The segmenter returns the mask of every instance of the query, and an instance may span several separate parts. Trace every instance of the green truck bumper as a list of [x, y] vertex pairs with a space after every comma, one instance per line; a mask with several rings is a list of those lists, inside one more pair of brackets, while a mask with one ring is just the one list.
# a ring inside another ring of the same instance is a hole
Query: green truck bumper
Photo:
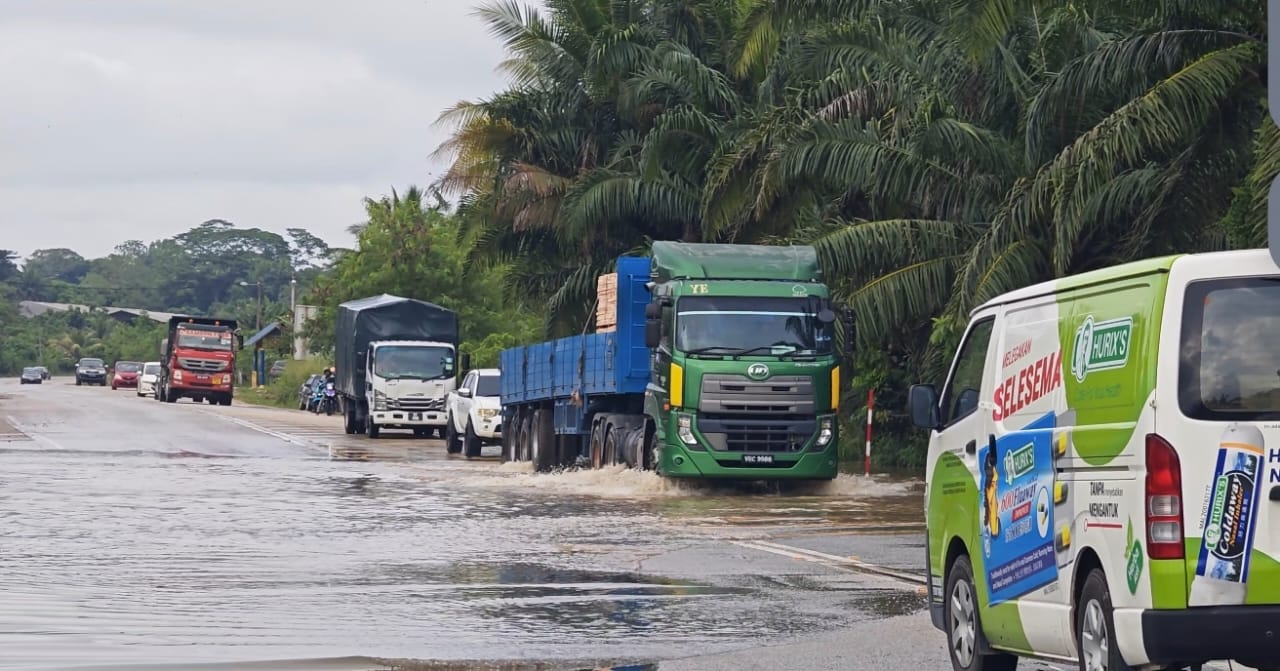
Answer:
[[660, 471], [664, 476], [676, 478], [708, 478], [754, 480], [833, 480], [838, 473], [838, 460], [834, 442], [823, 452], [783, 453], [772, 455], [774, 464], [750, 464], [742, 460], [744, 455], [737, 453], [718, 453], [707, 451], [689, 450], [680, 445], [664, 445], [661, 451]]

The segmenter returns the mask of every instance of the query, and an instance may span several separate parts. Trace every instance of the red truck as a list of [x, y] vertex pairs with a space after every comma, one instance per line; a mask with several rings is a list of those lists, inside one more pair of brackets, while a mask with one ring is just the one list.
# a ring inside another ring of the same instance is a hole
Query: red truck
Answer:
[[171, 403], [180, 398], [190, 398], [197, 402], [207, 401], [211, 404], [231, 405], [234, 386], [236, 343], [242, 346], [243, 336], [237, 332], [237, 322], [233, 319], [181, 316], [174, 316], [169, 319], [168, 336], [162, 343], [161, 370], [156, 386], [156, 399]]

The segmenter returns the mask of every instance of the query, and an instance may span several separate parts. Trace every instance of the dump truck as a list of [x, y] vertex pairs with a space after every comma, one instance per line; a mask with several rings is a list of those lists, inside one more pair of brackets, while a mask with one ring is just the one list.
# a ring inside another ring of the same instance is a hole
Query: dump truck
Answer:
[[843, 324], [847, 343], [854, 327], [851, 312], [834, 308], [813, 247], [691, 243], [655, 241], [649, 257], [623, 256], [616, 260], [616, 271], [598, 281], [597, 332], [507, 349], [500, 353], [503, 461], [530, 461], [539, 472], [570, 464], [598, 468], [618, 464], [655, 471], [666, 477], [759, 480], [823, 480], [837, 476], [838, 411], [841, 373], [837, 348], [837, 324]]
[[411, 298], [382, 294], [339, 304], [335, 337], [335, 383], [344, 415], [344, 427], [347, 434], [365, 433], [369, 438], [378, 438], [383, 428], [408, 429], [420, 437], [436, 432], [443, 439], [446, 425], [445, 398], [456, 386], [459, 327], [456, 313], [438, 305]]
[[235, 370], [235, 351], [243, 341], [235, 319], [175, 315], [169, 319], [167, 337], [161, 343], [161, 369], [155, 385], [155, 398], [172, 404], [180, 398], [189, 398], [195, 401], [230, 406], [233, 398]]

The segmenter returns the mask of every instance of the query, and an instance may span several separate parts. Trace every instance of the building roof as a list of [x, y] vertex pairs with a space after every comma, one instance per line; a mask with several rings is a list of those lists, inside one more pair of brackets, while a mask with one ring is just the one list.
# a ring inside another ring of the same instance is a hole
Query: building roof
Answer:
[[87, 305], [38, 301], [21, 301], [19, 305], [19, 315], [26, 317], [34, 317], [51, 311], [56, 312], [76, 311], [87, 312], [96, 311], [106, 313], [117, 318], [128, 316], [130, 320], [140, 316], [145, 316], [154, 321], [165, 323], [177, 313], [153, 311], [143, 309], [111, 306], [92, 307]]
[[273, 321], [250, 337], [245, 340], [243, 346], [248, 347], [252, 346], [270, 336], [279, 334], [283, 332], [283, 328], [281, 324]]

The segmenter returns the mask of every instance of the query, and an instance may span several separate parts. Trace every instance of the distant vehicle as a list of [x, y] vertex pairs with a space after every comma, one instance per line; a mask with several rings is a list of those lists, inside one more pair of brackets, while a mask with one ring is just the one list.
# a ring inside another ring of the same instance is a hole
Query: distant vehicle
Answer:
[[445, 440], [447, 453], [463, 452], [466, 457], [471, 458], [480, 456], [482, 446], [488, 444], [498, 444], [501, 440], [500, 370], [496, 369], [480, 369], [470, 371], [465, 377], [460, 387], [448, 395], [446, 402], [447, 419]]
[[175, 315], [169, 319], [167, 338], [161, 343], [162, 363], [156, 399], [172, 404], [184, 396], [198, 402], [207, 401], [211, 404], [232, 405], [234, 389], [235, 346], [243, 347], [243, 340], [237, 332], [237, 322], [232, 319], [179, 316]]
[[101, 386], [107, 385], [107, 372], [104, 361], [99, 358], [81, 358], [76, 365], [75, 373], [77, 386], [88, 384], [95, 384]]
[[116, 390], [120, 388], [136, 388], [138, 385], [138, 377], [142, 369], [142, 363], [134, 361], [117, 361], [113, 367], [112, 380], [111, 384], [112, 390]]
[[275, 360], [272, 364], [267, 372], [267, 377], [269, 381], [277, 378], [284, 373], [287, 364], [286, 360]]
[[344, 427], [347, 434], [364, 433], [371, 439], [378, 437], [382, 428], [411, 429], [416, 436], [424, 436], [433, 431], [445, 432], [445, 397], [456, 385], [455, 360], [459, 338], [457, 313], [440, 306], [418, 300], [384, 294], [339, 304], [336, 323], [335, 344], [336, 384], [345, 418]]
[[47, 380], [51, 379], [51, 374], [47, 367], [43, 366], [37, 366], [33, 368], [35, 368], [41, 372], [41, 376], [43, 380]]
[[137, 391], [136, 389], [137, 396], [152, 396], [155, 394], [156, 384], [159, 378], [162, 363], [158, 361], [144, 362], [141, 374], [138, 376]]
[[322, 376], [318, 374], [311, 374], [300, 386], [298, 391], [299, 405], [299, 410], [308, 410], [309, 408], [312, 395], [315, 384]]
[[20, 378], [20, 384], [41, 384], [43, 380], [43, 375], [38, 367], [25, 367], [22, 371]]

